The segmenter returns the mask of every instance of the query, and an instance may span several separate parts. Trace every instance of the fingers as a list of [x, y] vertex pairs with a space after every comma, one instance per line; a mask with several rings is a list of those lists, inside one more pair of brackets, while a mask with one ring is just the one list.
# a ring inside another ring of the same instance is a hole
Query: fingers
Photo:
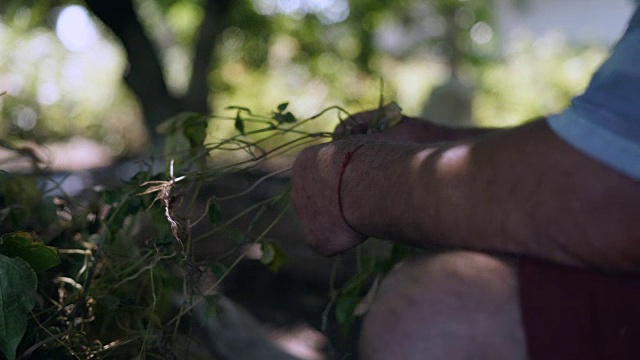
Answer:
[[346, 119], [340, 122], [335, 129], [333, 135], [334, 140], [340, 139], [350, 135], [367, 134], [369, 131], [369, 120], [370, 116], [369, 112], [364, 112], [353, 115]]
[[339, 124], [334, 131], [334, 139], [339, 139], [350, 135], [369, 134], [385, 132], [399, 124], [403, 119], [402, 110], [396, 103], [392, 102], [380, 108], [354, 114]]
[[332, 231], [326, 227], [322, 227], [322, 232], [318, 232], [319, 227], [314, 224], [308, 224], [304, 226], [304, 231], [306, 243], [317, 253], [323, 256], [333, 256], [337, 254], [342, 253], [351, 249], [363, 242], [366, 238], [361, 235], [353, 233], [350, 229], [338, 229], [337, 227], [333, 227]]

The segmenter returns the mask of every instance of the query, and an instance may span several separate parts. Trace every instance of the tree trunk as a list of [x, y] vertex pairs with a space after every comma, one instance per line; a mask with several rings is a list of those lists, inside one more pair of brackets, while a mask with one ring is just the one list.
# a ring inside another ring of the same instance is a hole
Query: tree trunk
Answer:
[[198, 34], [197, 42], [194, 47], [192, 76], [186, 94], [181, 97], [175, 97], [169, 91], [163, 74], [158, 52], [145, 32], [137, 16], [131, 0], [86, 0], [87, 6], [113, 33], [121, 42], [127, 55], [128, 68], [124, 75], [126, 83], [138, 99], [142, 108], [146, 127], [155, 146], [161, 146], [155, 129], [158, 124], [180, 112], [187, 111], [202, 113], [208, 113], [210, 104], [209, 93], [208, 74], [211, 68], [212, 56], [219, 35], [225, 28], [225, 18], [230, 8], [231, 0], [208, 0], [204, 7], [205, 17]]

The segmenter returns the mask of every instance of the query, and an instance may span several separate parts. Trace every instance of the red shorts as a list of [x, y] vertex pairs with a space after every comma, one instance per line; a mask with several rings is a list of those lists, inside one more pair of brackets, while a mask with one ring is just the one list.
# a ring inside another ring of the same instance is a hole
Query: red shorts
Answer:
[[520, 296], [524, 326], [527, 337], [530, 360], [640, 360], [640, 276], [613, 276], [526, 259], [522, 259], [519, 266]]

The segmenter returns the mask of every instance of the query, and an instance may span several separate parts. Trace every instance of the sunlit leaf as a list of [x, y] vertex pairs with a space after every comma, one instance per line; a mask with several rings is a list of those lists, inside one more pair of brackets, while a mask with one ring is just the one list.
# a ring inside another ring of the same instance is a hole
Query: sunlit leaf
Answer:
[[37, 278], [35, 273], [26, 261], [19, 258], [11, 258], [0, 254], [0, 350], [8, 360], [14, 360], [16, 357], [16, 350], [26, 330], [27, 324], [28, 314], [35, 304], [35, 299], [37, 284]]
[[48, 246], [40, 241], [33, 238], [30, 233], [24, 232], [15, 232], [0, 237], [0, 253], [10, 257], [19, 257], [26, 261], [36, 272], [40, 272], [58, 265], [61, 263], [58, 253], [57, 248]]
[[368, 287], [368, 282], [370, 281], [370, 277], [373, 275], [371, 271], [364, 272], [360, 272], [355, 275], [347, 281], [345, 285], [342, 287], [341, 292], [344, 296], [360, 296], [365, 293]]
[[335, 315], [336, 313], [336, 319], [344, 335], [350, 332], [354, 319], [354, 311], [360, 301], [360, 297], [351, 296], [339, 298], [336, 304]]
[[267, 265], [270, 264], [273, 260], [275, 256], [275, 251], [273, 248], [272, 244], [268, 243], [263, 243], [261, 247], [262, 248], [262, 252], [261, 261], [262, 263]]
[[278, 271], [287, 261], [286, 255], [282, 249], [278, 244], [271, 241], [266, 241], [261, 244], [262, 252], [261, 262], [268, 267], [271, 271]]

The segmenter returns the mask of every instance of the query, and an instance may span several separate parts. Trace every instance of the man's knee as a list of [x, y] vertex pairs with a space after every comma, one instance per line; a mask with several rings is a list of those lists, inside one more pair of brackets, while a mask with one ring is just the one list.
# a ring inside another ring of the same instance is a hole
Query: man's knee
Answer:
[[415, 359], [521, 359], [525, 358], [524, 332], [521, 325], [518, 295], [518, 285], [515, 267], [509, 261], [480, 253], [459, 251], [412, 259], [402, 264], [389, 275], [382, 284], [376, 300], [364, 322], [361, 341], [361, 349], [364, 359], [387, 359], [392, 358]]

